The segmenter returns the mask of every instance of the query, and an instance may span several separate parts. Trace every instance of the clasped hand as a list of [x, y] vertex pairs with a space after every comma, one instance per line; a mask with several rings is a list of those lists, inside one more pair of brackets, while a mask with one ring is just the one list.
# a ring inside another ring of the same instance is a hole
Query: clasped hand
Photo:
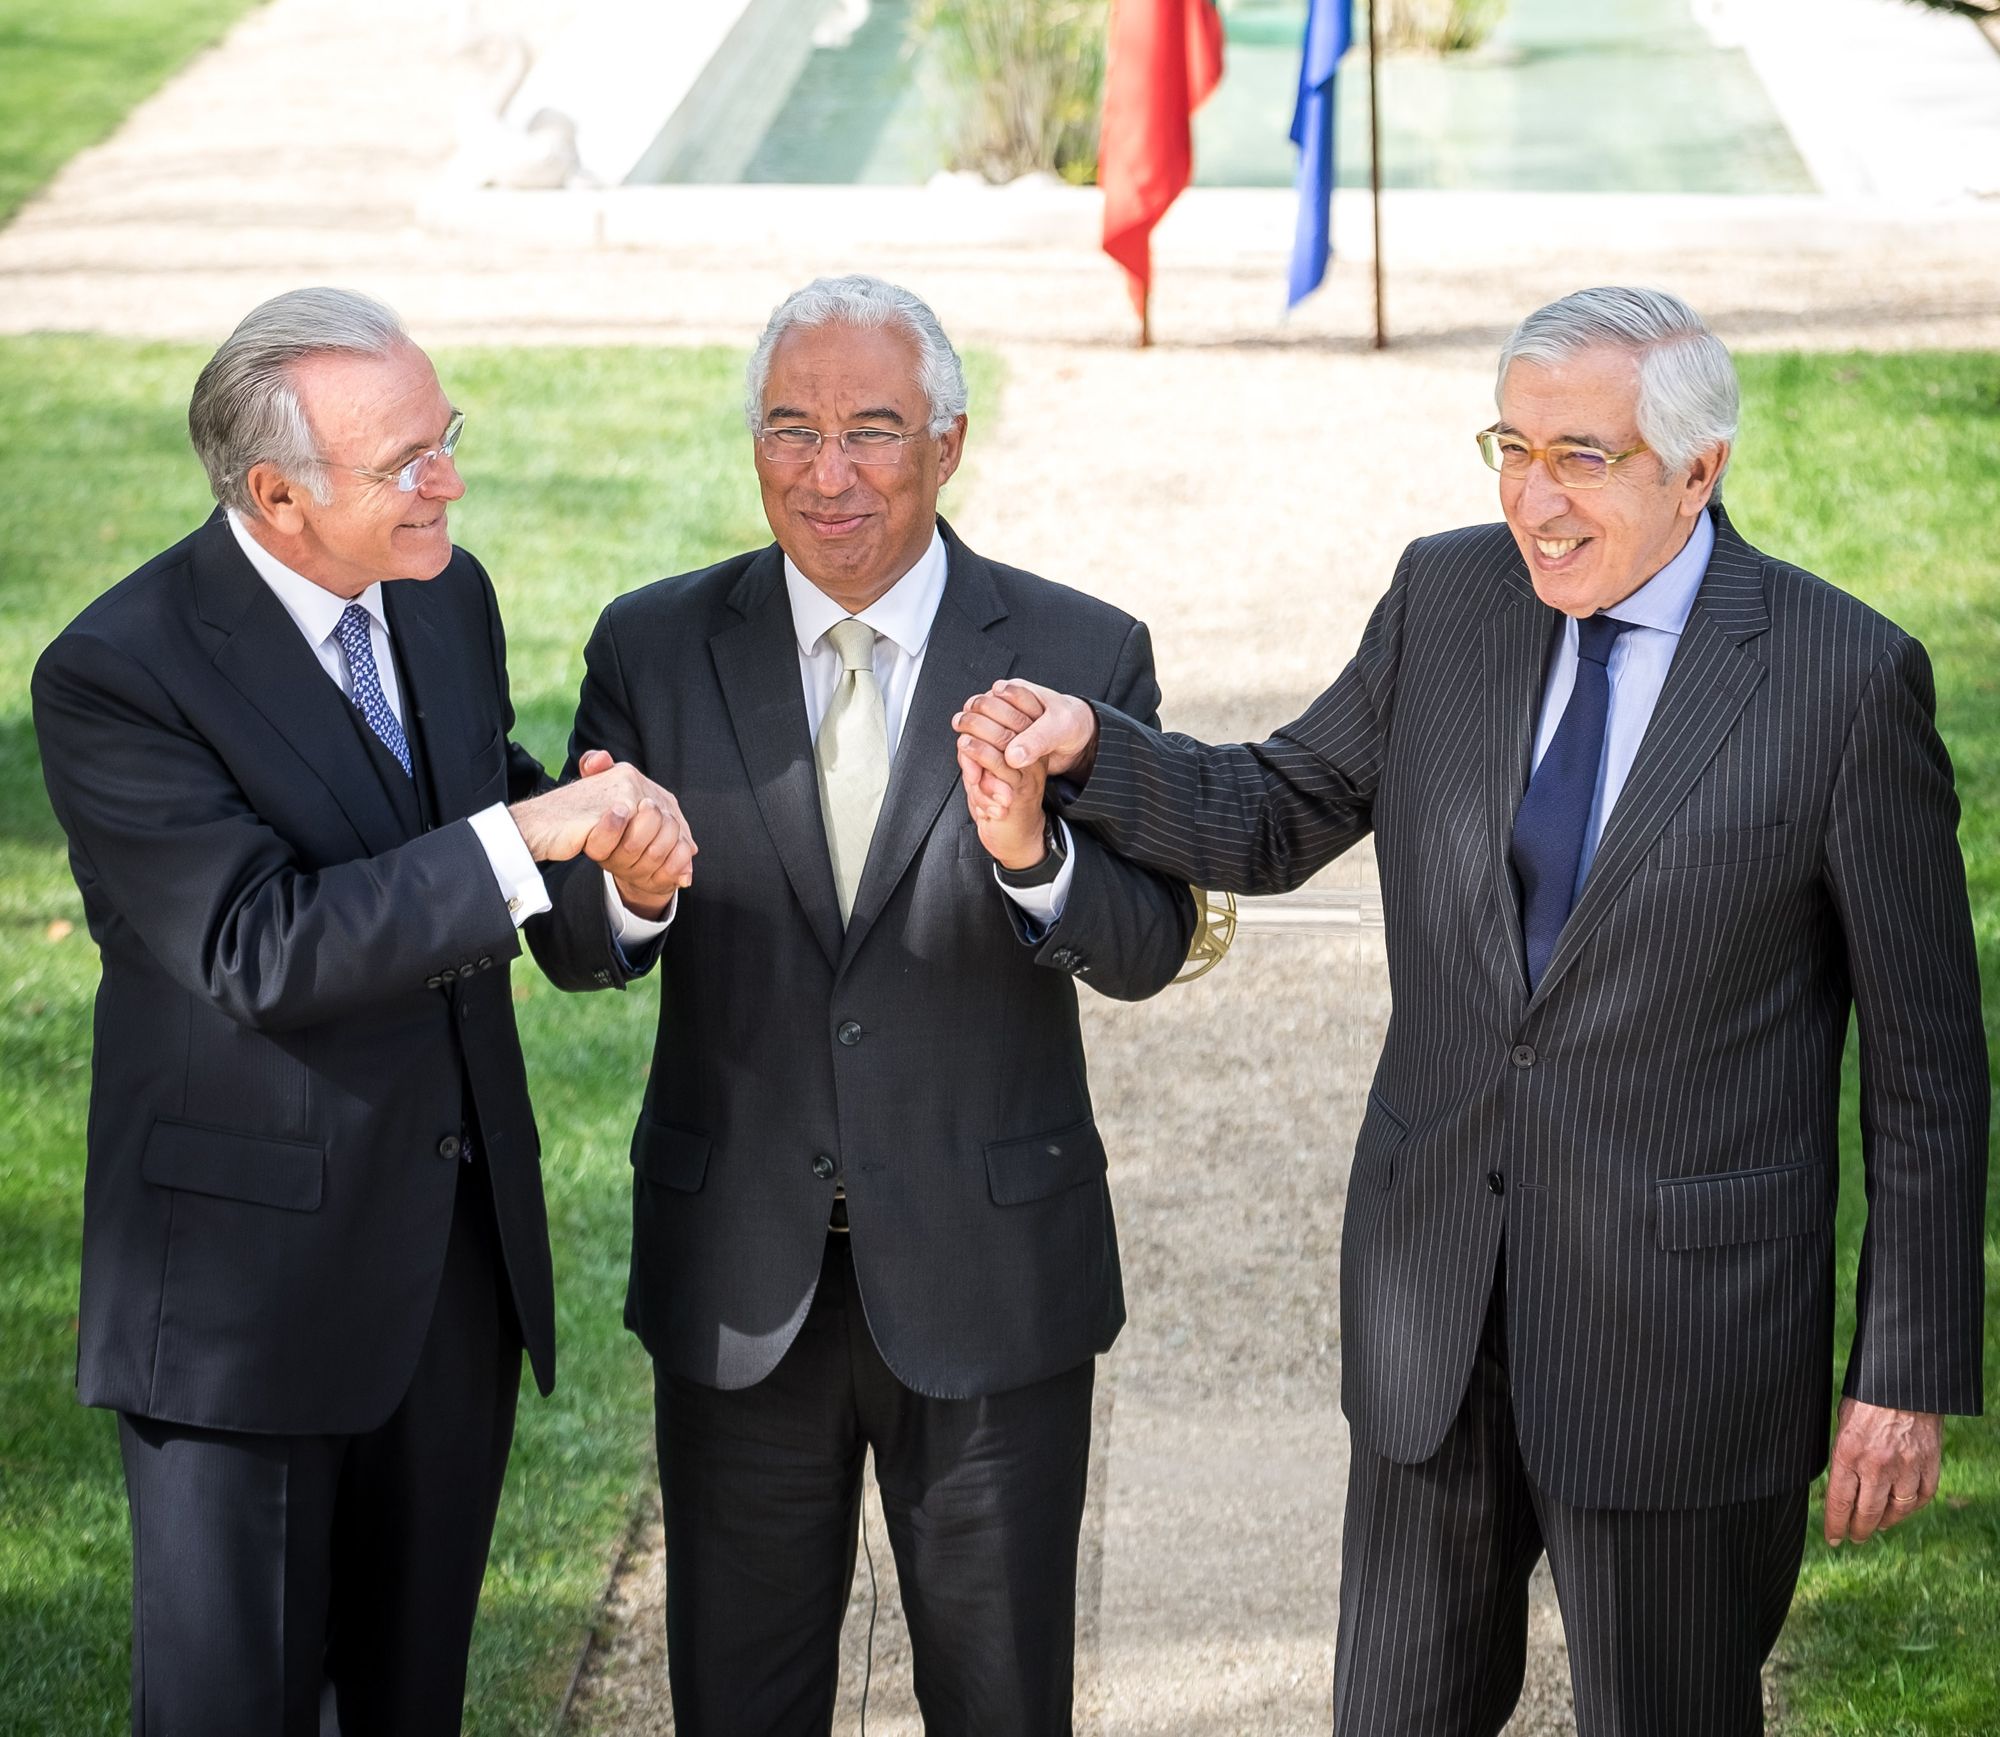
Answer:
[[691, 884], [693, 858], [699, 852], [674, 796], [628, 763], [616, 761], [603, 750], [589, 750], [579, 758], [578, 779], [511, 807], [510, 813], [536, 861], [548, 863], [586, 855], [612, 876], [622, 900], [637, 917], [659, 918], [678, 890]]
[[1029, 682], [1012, 680], [996, 682], [989, 691], [972, 696], [952, 721], [958, 735], [958, 760], [969, 809], [987, 852], [1004, 867], [1023, 870], [1041, 862], [1044, 852], [1043, 807], [1047, 777], [1070, 773], [1086, 761], [1095, 738], [1095, 713], [1081, 700]]

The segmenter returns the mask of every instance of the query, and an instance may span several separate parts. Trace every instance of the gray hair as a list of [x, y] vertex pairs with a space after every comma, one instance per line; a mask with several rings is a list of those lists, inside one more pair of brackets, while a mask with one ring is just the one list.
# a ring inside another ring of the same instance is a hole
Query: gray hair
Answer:
[[821, 277], [787, 297], [774, 310], [752, 354], [747, 371], [746, 418], [753, 432], [762, 425], [764, 397], [773, 353], [780, 339], [791, 330], [837, 324], [860, 329], [898, 328], [911, 338], [918, 351], [917, 377], [929, 408], [928, 432], [940, 435], [967, 411], [968, 396], [961, 360], [931, 308], [916, 294], [873, 276]]
[[294, 379], [294, 365], [307, 358], [328, 353], [386, 355], [411, 342], [397, 315], [385, 305], [355, 291], [316, 286], [290, 291], [267, 300], [247, 314], [200, 372], [189, 405], [189, 437], [206, 470], [215, 500], [248, 516], [259, 516], [246, 481], [253, 466], [267, 462], [307, 488], [322, 505], [332, 494]]
[[1501, 348], [1495, 400], [1504, 388], [1509, 367], [1516, 359], [1552, 367], [1590, 348], [1609, 345], [1636, 355], [1640, 382], [1635, 416], [1640, 434], [1671, 476], [1682, 471], [1704, 450], [1735, 438], [1739, 419], [1739, 384], [1729, 352], [1690, 305], [1668, 292], [1645, 288], [1610, 286], [1581, 290], [1540, 308], [1521, 321]]

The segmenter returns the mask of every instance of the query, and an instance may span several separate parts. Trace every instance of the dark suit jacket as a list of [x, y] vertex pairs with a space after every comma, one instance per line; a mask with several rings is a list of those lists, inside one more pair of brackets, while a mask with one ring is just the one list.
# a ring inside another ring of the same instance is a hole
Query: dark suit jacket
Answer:
[[[602, 746], [676, 792], [701, 852], [663, 946], [660, 1030], [635, 1141], [634, 1250], [626, 1318], [662, 1368], [722, 1388], [743, 1388], [767, 1376], [796, 1335], [815, 1291], [836, 1179], [847, 1190], [853, 1260], [875, 1341], [899, 1380], [926, 1395], [963, 1396], [1006, 1390], [1072, 1367], [1110, 1345], [1125, 1317], [1103, 1147], [1093, 1123], [1072, 978], [1123, 1000], [1156, 993], [1182, 964], [1194, 921], [1187, 887], [1131, 866], [1083, 837], [1064, 917], [1037, 945], [1024, 945], [961, 795], [949, 719], [969, 695], [1014, 671], [1091, 694], [1150, 718], [1158, 698], [1146, 628], [1105, 604], [975, 555], [946, 530], [950, 569], [850, 922], [841, 928], [780, 552], [775, 546], [628, 594], [607, 608], [590, 642], [572, 752]], [[628, 973], [588, 932], [579, 941], [556, 926], [535, 949], [553, 980], [581, 989]]]
[[[553, 1379], [552, 1289], [536, 1140], [507, 984], [518, 935], [477, 838], [458, 818], [546, 784], [540, 765], [513, 744], [500, 619], [487, 575], [461, 550], [437, 579], [385, 587], [409, 733], [425, 782], [412, 790], [371, 739], [219, 516], [100, 597], [45, 651], [32, 685], [44, 774], [103, 964], [96, 1011], [84, 1233], [78, 1389], [84, 1402], [184, 1424], [261, 1432], [347, 1434], [376, 1426], [402, 1398], [430, 1321], [461, 1165], [446, 1153], [475, 1124], [523, 1334], [544, 1392]], [[572, 880], [579, 906], [603, 901], [599, 876]]]
[[1205, 885], [1261, 894], [1292, 887], [1372, 829], [1380, 866], [1394, 1011], [1354, 1157], [1342, 1253], [1343, 1402], [1357, 1435], [1395, 1461], [1417, 1463], [1436, 1451], [1462, 1398], [1504, 1241], [1513, 1403], [1526, 1464], [1538, 1485], [1570, 1504], [1623, 1508], [1718, 1504], [1804, 1485], [1826, 1461], [1840, 1066], [1851, 1004], [1860, 1014], [1869, 1210], [1848, 1392], [1876, 1404], [1944, 1412], [1979, 1408], [1988, 1071], [1950, 765], [1933, 727], [1929, 665], [1916, 641], [1845, 594], [1744, 544], [1717, 509], [1718, 543], [1639, 754], [1573, 914], [1533, 995], [1527, 991], [1519, 900], [1507, 856], [1559, 614], [1539, 602], [1505, 526], [1469, 528], [1412, 544], [1347, 670], [1298, 720], [1259, 746], [1205, 747], [1101, 710], [1096, 766], [1068, 813], [1132, 856]]

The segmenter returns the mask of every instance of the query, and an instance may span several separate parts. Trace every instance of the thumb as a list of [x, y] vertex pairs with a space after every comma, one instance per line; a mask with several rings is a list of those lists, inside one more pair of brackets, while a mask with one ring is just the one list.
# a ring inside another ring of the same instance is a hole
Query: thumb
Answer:
[[578, 768], [579, 774], [584, 777], [594, 776], [610, 770], [615, 763], [613, 757], [609, 752], [599, 749], [592, 749], [584, 752], [579, 759]]
[[1023, 705], [1012, 691], [1005, 696], [1025, 710], [1037, 715], [1008, 744], [1005, 757], [1011, 766], [1025, 767], [1052, 756], [1065, 757], [1078, 746], [1067, 739], [1073, 732], [1073, 723], [1065, 697], [1050, 690], [1037, 688], [1030, 684], [1010, 684], [1014, 687], [1028, 688], [1033, 696], [1033, 703]]

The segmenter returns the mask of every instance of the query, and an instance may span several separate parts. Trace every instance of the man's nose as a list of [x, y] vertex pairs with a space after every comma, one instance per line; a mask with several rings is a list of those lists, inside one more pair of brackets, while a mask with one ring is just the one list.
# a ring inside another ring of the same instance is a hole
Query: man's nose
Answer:
[[1531, 461], [1528, 471], [1522, 480], [1520, 501], [1522, 516], [1532, 524], [1560, 516], [1569, 510], [1569, 497], [1550, 472], [1545, 458], [1537, 457]]
[[418, 493], [426, 498], [453, 501], [462, 497], [467, 490], [452, 457], [440, 455], [427, 466], [419, 479]]
[[817, 491], [829, 497], [846, 492], [856, 480], [855, 467], [838, 439], [823, 436], [810, 468], [810, 477]]

